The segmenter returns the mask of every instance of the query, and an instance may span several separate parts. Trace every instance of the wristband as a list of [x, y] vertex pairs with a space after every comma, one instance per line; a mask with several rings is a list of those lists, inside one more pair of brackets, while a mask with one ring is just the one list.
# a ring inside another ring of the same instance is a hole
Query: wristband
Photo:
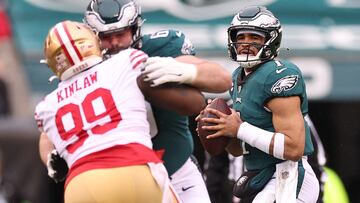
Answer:
[[273, 151], [273, 156], [280, 159], [284, 160], [284, 150], [285, 138], [284, 134], [280, 133], [275, 133], [274, 136], [275, 136], [274, 140]]
[[237, 135], [237, 137], [250, 145], [257, 148], [262, 151], [269, 154], [269, 149], [272, 138], [274, 134], [273, 132], [270, 132], [257, 127], [246, 122], [243, 122], [240, 126]]

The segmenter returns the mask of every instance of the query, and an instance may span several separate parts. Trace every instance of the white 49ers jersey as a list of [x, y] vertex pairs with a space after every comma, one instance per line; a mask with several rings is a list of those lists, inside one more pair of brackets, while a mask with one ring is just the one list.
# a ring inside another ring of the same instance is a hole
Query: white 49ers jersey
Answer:
[[116, 145], [132, 143], [140, 143], [152, 149], [151, 138], [149, 132], [149, 125], [146, 118], [146, 110], [144, 97], [137, 85], [136, 78], [139, 76], [141, 67], [148, 56], [141, 51], [133, 49], [127, 49], [95, 66], [64, 81], [60, 82], [57, 89], [45, 97], [45, 99], [38, 104], [35, 111], [35, 115], [40, 131], [44, 131], [55, 146], [60, 155], [67, 161], [69, 167], [78, 159], [94, 152], [100, 151]]

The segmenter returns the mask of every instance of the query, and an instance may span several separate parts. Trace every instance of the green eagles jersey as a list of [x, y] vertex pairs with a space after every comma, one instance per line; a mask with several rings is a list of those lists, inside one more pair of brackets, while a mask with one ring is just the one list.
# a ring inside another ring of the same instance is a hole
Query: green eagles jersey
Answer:
[[[300, 70], [297, 66], [287, 61], [283, 61], [271, 60], [261, 65], [249, 75], [245, 77], [243, 69], [240, 67], [233, 72], [233, 87], [230, 92], [233, 103], [233, 108], [238, 112], [240, 112], [241, 119], [255, 126], [274, 133], [275, 131], [272, 121], [272, 114], [269, 109], [265, 108], [265, 104], [270, 100], [275, 97], [299, 96], [301, 99], [301, 110], [304, 117], [308, 112], [308, 104], [304, 80]], [[280, 162], [283, 161], [247, 144], [245, 144], [244, 155], [245, 164], [248, 170], [253, 170], [262, 169]], [[310, 135], [310, 130], [305, 121], [305, 127], [306, 135], [304, 156], [313, 153], [313, 147]]]
[[[164, 164], [170, 176], [183, 165], [193, 151], [194, 146], [192, 136], [188, 126], [188, 117], [180, 115], [175, 112], [152, 106], [153, 111], [158, 130], [158, 134], [153, 139], [153, 146], [155, 150], [165, 149], [164, 160]], [[141, 50], [148, 54], [151, 57], [155, 56], [168, 57], [175, 57], [183, 55], [195, 55], [195, 51], [192, 44], [185, 36], [182, 32], [173, 30], [164, 30], [152, 34], [144, 35], [142, 39], [142, 46]]]

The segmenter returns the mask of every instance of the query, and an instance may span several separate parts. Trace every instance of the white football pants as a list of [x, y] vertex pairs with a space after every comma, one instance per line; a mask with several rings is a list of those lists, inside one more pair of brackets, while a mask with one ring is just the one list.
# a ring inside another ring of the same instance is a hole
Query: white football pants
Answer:
[[[302, 163], [305, 170], [304, 179], [302, 183], [300, 191], [298, 196], [296, 200], [297, 203], [316, 203], [319, 193], [319, 181], [318, 181], [314, 172], [308, 162], [306, 157], [302, 157]], [[275, 201], [275, 197], [276, 193], [275, 194], [276, 181], [275, 172], [274, 175], [272, 179], [270, 180], [262, 191], [258, 193], [253, 201], [253, 203], [272, 203]]]
[[171, 183], [175, 189], [180, 198], [182, 202], [187, 203], [211, 203], [210, 199], [203, 177], [198, 168], [196, 164], [189, 157], [188, 159], [181, 168], [180, 168], [170, 177]]

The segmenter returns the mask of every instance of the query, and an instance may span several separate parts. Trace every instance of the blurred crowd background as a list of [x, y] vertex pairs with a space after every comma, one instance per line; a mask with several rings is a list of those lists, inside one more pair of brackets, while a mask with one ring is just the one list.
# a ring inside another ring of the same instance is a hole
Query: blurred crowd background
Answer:
[[[194, 44], [198, 55], [222, 64], [231, 72], [238, 66], [227, 58], [227, 29], [233, 16], [240, 8], [250, 5], [265, 5], [280, 19], [283, 26], [283, 41], [280, 57], [289, 59], [301, 68], [306, 79], [307, 90], [310, 103], [310, 114], [324, 144], [328, 160], [328, 165], [336, 171], [344, 182], [351, 202], [360, 202], [360, 195], [356, 189], [360, 182], [360, 163], [356, 157], [360, 154], [360, 78], [360, 0], [316, 0], [312, 1], [292, 0], [251, 0], [139, 0], [146, 21], [143, 27], [143, 34], [169, 28], [178, 29], [185, 33]], [[46, 169], [40, 162], [37, 149], [38, 132], [33, 117], [34, 106], [47, 93], [55, 88], [56, 82], [51, 84], [48, 80], [52, 72], [43, 64], [38, 63], [43, 56], [43, 41], [50, 27], [59, 21], [67, 19], [81, 22], [88, 0], [8, 0], [0, 0], [0, 203], [3, 196], [11, 196], [13, 202], [56, 202], [61, 188], [46, 176]], [[206, 94], [207, 97], [228, 97], [226, 93], [217, 95]]]

